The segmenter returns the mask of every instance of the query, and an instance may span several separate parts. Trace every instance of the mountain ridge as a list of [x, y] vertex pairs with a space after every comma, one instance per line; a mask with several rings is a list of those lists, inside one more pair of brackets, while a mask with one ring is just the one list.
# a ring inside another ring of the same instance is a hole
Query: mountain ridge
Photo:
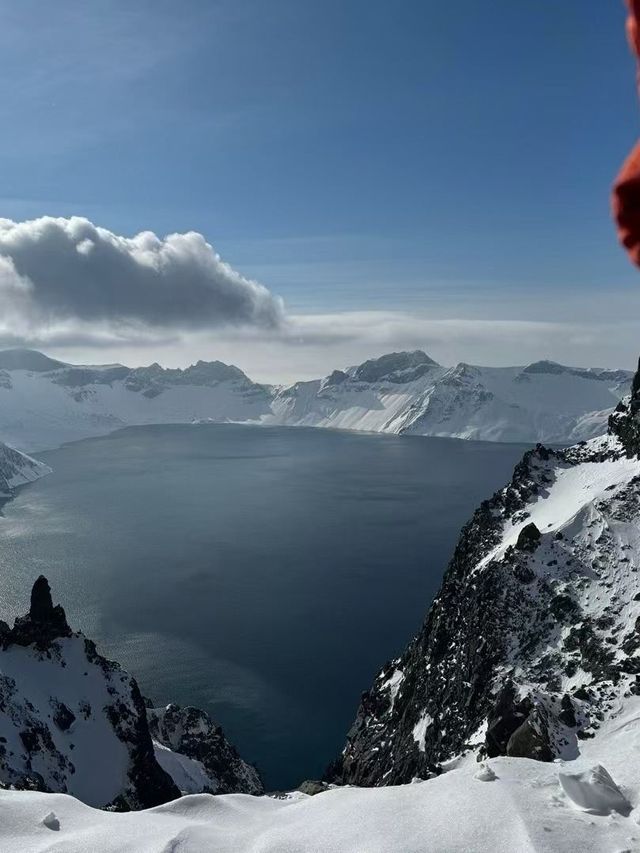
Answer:
[[[308, 426], [494, 441], [568, 443], [605, 433], [609, 411], [624, 395], [633, 375], [632, 371], [569, 367], [546, 360], [522, 367], [487, 368], [462, 363], [444, 368], [422, 351], [390, 353], [320, 378], [279, 387], [255, 383], [241, 369], [219, 361], [199, 362], [186, 368], [166, 369], [157, 364], [133, 369], [123, 365], [85, 366], [54, 362], [36, 351], [11, 351], [5, 361], [0, 351], [0, 438], [24, 451], [44, 450], [72, 440], [100, 435], [125, 426], [164, 423], [233, 422], [263, 425]], [[55, 367], [42, 370], [43, 359]]]

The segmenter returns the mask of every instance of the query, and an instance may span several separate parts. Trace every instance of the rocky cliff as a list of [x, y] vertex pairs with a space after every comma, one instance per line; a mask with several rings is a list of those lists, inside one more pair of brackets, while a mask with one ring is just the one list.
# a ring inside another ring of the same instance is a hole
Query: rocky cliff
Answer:
[[386, 664], [362, 700], [343, 752], [327, 775], [332, 781], [359, 785], [391, 785], [439, 774], [455, 756], [473, 751], [480, 756], [524, 756], [544, 761], [578, 756], [582, 743], [596, 735], [600, 726], [640, 689], [640, 459], [640, 373], [635, 377], [631, 402], [620, 404], [610, 421], [610, 434], [560, 451], [539, 446], [525, 455], [507, 486], [481, 505], [463, 531], [439, 592], [418, 635], [400, 657]]

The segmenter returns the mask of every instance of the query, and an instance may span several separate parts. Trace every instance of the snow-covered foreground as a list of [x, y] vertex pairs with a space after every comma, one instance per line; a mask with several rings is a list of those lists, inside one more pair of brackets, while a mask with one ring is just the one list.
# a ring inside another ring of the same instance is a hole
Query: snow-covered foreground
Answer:
[[[469, 757], [440, 777], [419, 783], [385, 788], [337, 788], [311, 797], [297, 792], [284, 799], [243, 795], [191, 795], [150, 810], [121, 814], [95, 810], [66, 795], [0, 790], [0, 849], [5, 853], [169, 853], [204, 853], [419, 853], [467, 853], [485, 851], [493, 853], [617, 853], [640, 850], [640, 700], [634, 697], [606, 726], [597, 739], [586, 744], [578, 761], [547, 764], [526, 759], [500, 757], [479, 765]], [[576, 774], [602, 764], [621, 790], [611, 790], [585, 772], [583, 781], [564, 784], [590, 811], [577, 805], [560, 785], [560, 774]]]

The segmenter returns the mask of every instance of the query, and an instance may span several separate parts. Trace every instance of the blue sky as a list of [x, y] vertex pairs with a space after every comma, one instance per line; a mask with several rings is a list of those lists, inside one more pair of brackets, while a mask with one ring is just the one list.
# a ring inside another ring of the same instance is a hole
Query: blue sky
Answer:
[[[0, 216], [19, 221], [45, 216], [83, 216], [118, 235], [199, 231], [238, 272], [283, 297], [287, 316], [304, 318], [287, 340], [225, 330], [122, 340], [102, 349], [111, 356], [156, 357], [171, 363], [224, 355], [264, 378], [284, 376], [293, 359], [306, 375], [390, 348], [422, 345], [442, 360], [505, 363], [540, 357], [625, 366], [636, 357], [635, 329], [624, 325], [640, 306], [640, 278], [617, 247], [609, 216], [609, 188], [616, 170], [637, 135], [640, 114], [634, 88], [634, 67], [624, 41], [622, 2], [538, 0], [534, 3], [412, 0], [262, 0], [155, 2], [7, 2], [0, 2], [0, 188]], [[59, 345], [59, 353], [87, 359], [98, 353], [84, 333]], [[322, 329], [344, 328], [339, 341]]]

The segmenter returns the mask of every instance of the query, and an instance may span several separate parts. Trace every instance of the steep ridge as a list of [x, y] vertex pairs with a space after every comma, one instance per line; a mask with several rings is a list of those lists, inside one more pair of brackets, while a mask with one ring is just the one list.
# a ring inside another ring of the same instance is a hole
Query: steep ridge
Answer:
[[632, 376], [631, 372], [567, 367], [546, 360], [524, 367], [491, 368], [460, 364], [453, 368], [440, 366], [422, 351], [391, 353], [344, 370], [335, 370], [324, 378], [280, 388], [253, 383], [239, 368], [216, 361], [201, 361], [185, 369], [166, 369], [157, 364], [134, 369], [122, 365], [76, 366], [57, 362], [33, 350], [0, 351], [0, 437], [22, 451], [40, 450], [85, 437], [100, 435], [128, 425], [228, 421], [271, 425], [308, 426], [451, 437], [495, 441], [568, 443], [604, 434], [609, 411], [625, 393]]
[[640, 459], [640, 371], [629, 404], [621, 403], [610, 420], [610, 434], [564, 450], [551, 450], [539, 445], [517, 465], [511, 483], [481, 505], [465, 528], [423, 628], [400, 657], [386, 664], [362, 700], [343, 753], [327, 773], [330, 780], [357, 785], [391, 785], [436, 775], [455, 757], [466, 752], [487, 756], [527, 757], [545, 761], [576, 758], [604, 724], [623, 714], [628, 701], [640, 691]]
[[11, 496], [14, 490], [18, 487], [34, 480], [51, 472], [50, 468], [44, 464], [0, 442], [0, 500]]
[[[39, 791], [68, 793], [90, 805], [118, 810], [147, 808], [179, 797], [182, 791], [192, 792], [221, 790], [260, 793], [263, 787], [256, 770], [243, 762], [221, 732], [199, 711], [171, 707], [148, 715], [136, 681], [116, 663], [103, 658], [92, 641], [70, 629], [62, 606], [53, 604], [48, 582], [42, 576], [34, 583], [29, 613], [16, 619], [13, 629], [0, 621], [0, 786]], [[171, 737], [171, 728], [158, 722], [171, 716], [181, 725], [182, 737]], [[155, 744], [151, 732], [158, 734]]]
[[272, 404], [274, 421], [281, 424], [329, 427], [495, 441], [567, 443], [597, 436], [605, 432], [609, 410], [626, 392], [632, 376], [630, 372], [566, 367], [552, 362], [538, 362], [527, 367], [487, 368], [462, 363], [453, 368], [442, 367], [421, 351], [411, 353], [394, 353], [345, 371], [335, 371], [325, 379], [298, 383], [277, 393]]

